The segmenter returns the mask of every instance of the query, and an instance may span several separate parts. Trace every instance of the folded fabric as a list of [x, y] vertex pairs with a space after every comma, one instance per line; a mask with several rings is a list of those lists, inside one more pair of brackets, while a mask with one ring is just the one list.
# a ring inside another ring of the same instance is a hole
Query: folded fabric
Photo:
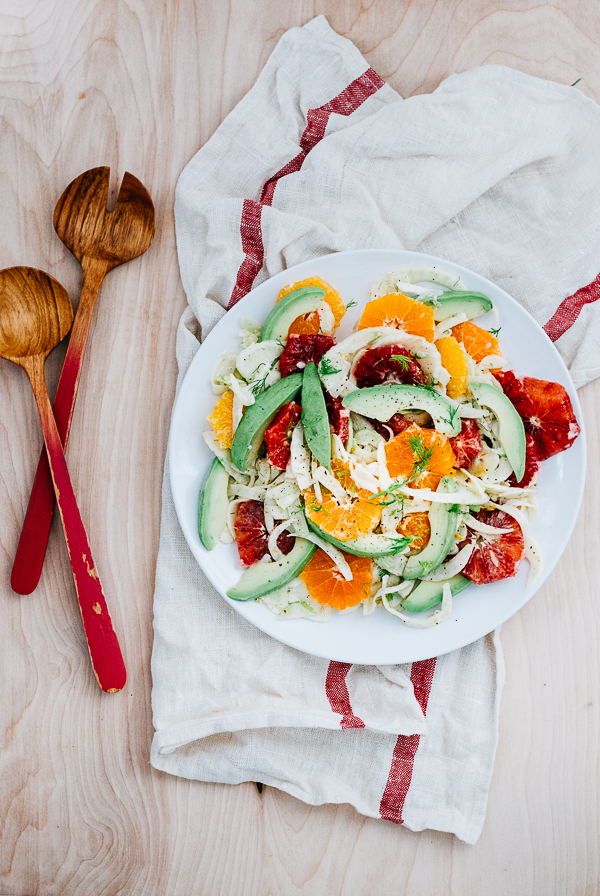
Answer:
[[[599, 108], [576, 90], [493, 65], [449, 77], [433, 94], [402, 100], [367, 64], [356, 48], [319, 18], [284, 34], [255, 85], [183, 171], [177, 189], [175, 212], [180, 270], [189, 305], [180, 322], [177, 344], [180, 383], [202, 339], [226, 311], [260, 282], [298, 262], [345, 249], [378, 248], [411, 249], [441, 256], [484, 274], [522, 302], [556, 342], [578, 386], [600, 374], [600, 277], [600, 172], [595, 164], [600, 127]], [[241, 618], [209, 585], [186, 546], [173, 506], [166, 464], [155, 598], [155, 637], [152, 661], [155, 734], [151, 762], [159, 769], [190, 778], [232, 783], [258, 779], [312, 804], [347, 802], [366, 815], [402, 823], [413, 830], [429, 828], [453, 832], [468, 843], [476, 842], [483, 824], [497, 738], [498, 706], [505, 671], [497, 633], [444, 657], [396, 667], [355, 666], [313, 658], [274, 641]]]

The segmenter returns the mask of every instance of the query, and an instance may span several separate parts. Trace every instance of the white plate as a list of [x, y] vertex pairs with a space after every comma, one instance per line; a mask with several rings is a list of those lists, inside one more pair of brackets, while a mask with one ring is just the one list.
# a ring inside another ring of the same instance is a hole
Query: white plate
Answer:
[[[525, 590], [529, 564], [524, 560], [516, 577], [486, 586], [472, 585], [454, 599], [452, 617], [442, 624], [426, 630], [413, 630], [380, 608], [365, 618], [362, 614], [336, 615], [326, 624], [303, 619], [279, 620], [263, 603], [231, 601], [224, 592], [241, 576], [236, 546], [220, 544], [210, 553], [200, 544], [197, 528], [198, 490], [213, 456], [202, 440], [202, 431], [210, 427], [206, 420], [215, 403], [209, 377], [220, 351], [239, 348], [240, 317], [247, 316], [263, 323], [283, 286], [313, 275], [320, 275], [339, 291], [346, 304], [352, 299], [359, 304], [347, 313], [337, 335], [339, 340], [349, 334], [361, 313], [375, 279], [389, 271], [412, 266], [437, 266], [456, 273], [468, 288], [487, 294], [499, 310], [503, 353], [517, 373], [562, 383], [569, 393], [580, 426], [583, 420], [576, 392], [565, 365], [548, 337], [523, 307], [496, 285], [467, 269], [435, 257], [407, 251], [369, 250], [333, 254], [299, 264], [262, 283], [225, 315], [208, 336], [192, 362], [182, 384], [173, 411], [169, 444], [170, 479], [176, 511], [185, 537], [196, 560], [212, 584], [240, 615], [277, 640], [310, 654], [344, 662], [364, 664], [393, 664], [422, 660], [460, 648], [482, 637], [518, 611], [543, 584], [559, 560], [574, 527], [582, 496], [585, 474], [585, 439], [583, 431], [571, 449], [543, 462], [538, 489], [540, 512], [531, 528], [543, 551], [544, 571], [531, 590]], [[490, 315], [477, 319], [484, 326], [495, 326]]]

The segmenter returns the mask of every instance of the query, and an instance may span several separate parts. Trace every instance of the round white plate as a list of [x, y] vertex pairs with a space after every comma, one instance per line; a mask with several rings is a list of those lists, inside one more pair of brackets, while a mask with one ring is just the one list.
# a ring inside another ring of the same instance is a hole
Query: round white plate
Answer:
[[538, 488], [540, 513], [532, 524], [532, 533], [541, 546], [545, 570], [532, 588], [526, 591], [529, 562], [523, 561], [516, 577], [490, 585], [470, 587], [454, 598], [452, 616], [442, 624], [422, 631], [410, 628], [380, 608], [365, 618], [360, 611], [347, 615], [335, 615], [328, 624], [303, 619], [279, 620], [263, 603], [232, 601], [224, 593], [241, 576], [236, 545], [219, 544], [211, 553], [202, 546], [196, 529], [199, 488], [213, 456], [201, 437], [215, 402], [209, 379], [217, 357], [224, 349], [239, 349], [240, 318], [245, 315], [263, 323], [283, 286], [317, 274], [339, 291], [346, 304], [352, 300], [358, 303], [346, 315], [336, 335], [339, 340], [350, 333], [368, 298], [371, 286], [378, 276], [408, 266], [437, 266], [456, 273], [468, 288], [488, 294], [500, 313], [499, 325], [494, 323], [491, 314], [476, 320], [483, 326], [502, 326], [500, 338], [504, 354], [517, 373], [562, 383], [569, 392], [579, 424], [583, 423], [577, 394], [564, 363], [546, 334], [523, 307], [495, 284], [460, 266], [429, 255], [397, 250], [365, 250], [333, 254], [299, 264], [265, 281], [230, 310], [208, 335], [188, 369], [174, 406], [169, 441], [170, 480], [177, 515], [191, 552], [212, 584], [237, 612], [267, 634], [306, 653], [343, 662], [366, 664], [393, 664], [422, 660], [460, 648], [487, 634], [518, 611], [544, 583], [561, 556], [574, 527], [583, 492], [586, 454], [584, 431], [569, 450], [543, 462]]

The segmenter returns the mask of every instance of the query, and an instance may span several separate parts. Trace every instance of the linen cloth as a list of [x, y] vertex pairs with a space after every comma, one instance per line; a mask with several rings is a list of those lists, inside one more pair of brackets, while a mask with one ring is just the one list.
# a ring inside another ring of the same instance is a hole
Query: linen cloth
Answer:
[[[577, 386], [600, 374], [600, 277], [600, 171], [597, 162], [600, 128], [599, 108], [576, 90], [494, 65], [448, 77], [432, 94], [403, 99], [370, 68], [357, 49], [320, 17], [283, 35], [255, 85], [183, 171], [176, 190], [175, 219], [181, 275], [189, 303], [177, 332], [178, 387], [201, 341], [232, 304], [265, 279], [298, 262], [339, 250], [374, 248], [412, 249], [441, 256], [485, 275], [520, 300], [556, 341]], [[208, 583], [187, 548], [174, 511], [166, 463], [154, 609], [152, 765], [161, 770], [199, 780], [234, 783], [257, 780], [286, 791], [309, 804], [350, 803], [363, 815], [399, 822], [416, 831], [430, 828], [452, 832], [467, 843], [475, 843], [483, 825], [497, 739], [498, 711], [505, 670], [497, 632], [439, 659], [393, 667], [351, 666], [310, 657], [273, 640], [239, 617]]]

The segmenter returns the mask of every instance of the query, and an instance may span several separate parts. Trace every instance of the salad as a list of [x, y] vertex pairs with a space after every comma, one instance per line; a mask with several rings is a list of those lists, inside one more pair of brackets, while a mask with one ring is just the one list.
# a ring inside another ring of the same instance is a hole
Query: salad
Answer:
[[[336, 331], [350, 307], [327, 281], [315, 276], [284, 288], [263, 325], [243, 317], [239, 347], [221, 352], [211, 376], [212, 390], [219, 396], [203, 437], [215, 456], [200, 490], [199, 537], [208, 551], [221, 542], [236, 542], [243, 575], [226, 593], [235, 600], [260, 600], [280, 617], [328, 621], [334, 612], [370, 614], [379, 606], [411, 627], [427, 628], [450, 617], [453, 596], [472, 584], [483, 585], [513, 576], [524, 559], [530, 563], [528, 588], [541, 573], [544, 562], [529, 525], [537, 513], [536, 484], [543, 461], [573, 444], [580, 431], [567, 393], [563, 385], [516, 374], [503, 357], [497, 315], [490, 299], [439, 268], [405, 268], [378, 278], [350, 336], [337, 342]], [[484, 329], [473, 320], [489, 312], [496, 314], [496, 328]]]

